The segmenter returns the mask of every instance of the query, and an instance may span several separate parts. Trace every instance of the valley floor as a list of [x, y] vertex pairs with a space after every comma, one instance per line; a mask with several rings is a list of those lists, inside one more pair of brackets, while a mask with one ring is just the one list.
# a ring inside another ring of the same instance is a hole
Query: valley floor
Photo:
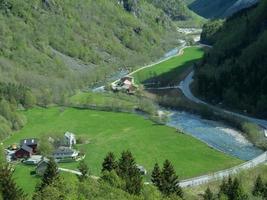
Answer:
[[[136, 158], [137, 163], [145, 167], [148, 171], [148, 177], [156, 162], [163, 163], [165, 159], [169, 159], [173, 163], [178, 174], [181, 179], [195, 176], [231, 167], [240, 163], [241, 161], [210, 148], [203, 143], [174, 129], [162, 125], [158, 125], [143, 117], [135, 114], [117, 113], [69, 108], [52, 107], [48, 109], [36, 108], [25, 112], [28, 122], [26, 126], [20, 131], [16, 133], [4, 142], [5, 146], [15, 143], [22, 139], [26, 138], [39, 137], [43, 134], [52, 133], [62, 133], [70, 131], [89, 142], [85, 144], [78, 145], [77, 148], [86, 153], [85, 161], [89, 166], [90, 170], [93, 175], [100, 175], [101, 165], [103, 159], [108, 152], [112, 151], [118, 156], [124, 150], [130, 150]], [[18, 165], [15, 172], [19, 185], [28, 192], [32, 192], [37, 179], [29, 173], [34, 169]], [[66, 163], [61, 166], [66, 168], [73, 169], [77, 168], [77, 163]]]

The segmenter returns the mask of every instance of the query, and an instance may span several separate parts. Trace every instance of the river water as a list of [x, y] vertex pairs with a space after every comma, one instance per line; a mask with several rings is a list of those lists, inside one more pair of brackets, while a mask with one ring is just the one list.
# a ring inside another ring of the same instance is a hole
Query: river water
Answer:
[[[176, 111], [172, 110], [167, 125], [178, 129], [202, 141], [213, 148], [238, 158], [242, 160], [250, 160], [254, 158], [263, 153], [263, 151], [256, 147], [251, 143], [239, 132], [235, 130], [230, 127], [218, 122], [209, 120], [202, 119], [200, 116], [192, 114], [185, 112]], [[181, 46], [173, 49], [166, 53], [159, 61], [175, 55], [179, 52], [180, 49], [186, 45], [185, 40], [180, 40]], [[125, 69], [111, 75], [108, 81], [113, 81], [118, 79], [129, 73]], [[91, 90], [95, 92], [105, 92], [104, 85], [103, 87], [101, 84]], [[168, 112], [170, 110], [164, 110]]]
[[204, 142], [210, 146], [225, 153], [233, 156], [238, 158], [242, 160], [250, 160], [254, 158], [263, 153], [263, 151], [256, 147], [251, 143], [239, 132], [228, 126], [218, 122], [203, 119], [199, 116], [185, 112], [175, 111], [171, 111], [167, 125], [178, 129]]

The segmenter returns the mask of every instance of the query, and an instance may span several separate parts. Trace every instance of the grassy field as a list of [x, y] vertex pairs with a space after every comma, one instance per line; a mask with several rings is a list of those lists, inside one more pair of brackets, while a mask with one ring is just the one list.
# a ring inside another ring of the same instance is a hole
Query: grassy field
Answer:
[[80, 92], [75, 95], [71, 97], [69, 103], [74, 106], [85, 105], [93, 105], [101, 107], [105, 107], [109, 106], [112, 107], [114, 106], [123, 108], [131, 110], [133, 110], [136, 105], [132, 98], [127, 95], [116, 93], [118, 94], [112, 93], [102, 93], [84, 92]]
[[[135, 156], [138, 164], [142, 165], [150, 172], [156, 162], [161, 164], [166, 158], [172, 161], [180, 178], [186, 178], [226, 168], [240, 163], [241, 161], [228, 156], [210, 148], [203, 143], [187, 135], [178, 132], [174, 129], [165, 126], [157, 125], [141, 116], [133, 114], [117, 113], [65, 108], [54, 107], [47, 109], [37, 108], [24, 112], [28, 120], [27, 124], [21, 131], [17, 132], [3, 143], [7, 146], [13, 143], [17, 143], [20, 139], [32, 137], [39, 137], [43, 134], [50, 133], [63, 133], [66, 131], [72, 131], [79, 137], [81, 136], [90, 142], [87, 144], [79, 145], [78, 148], [86, 153], [86, 161], [90, 168], [92, 174], [99, 175], [102, 161], [107, 152], [112, 151], [119, 157], [121, 151], [129, 149]], [[32, 169], [18, 165], [16, 171], [16, 177], [20, 185], [27, 191], [31, 192], [37, 180], [29, 175]], [[77, 167], [77, 163], [62, 164], [63, 167], [74, 169]]]
[[[194, 62], [201, 58], [204, 54], [204, 50], [200, 47], [190, 47], [183, 50], [184, 51], [182, 55], [174, 57], [168, 60], [161, 63], [157, 64], [152, 67], [136, 72], [133, 76], [135, 77], [135, 82], [138, 84], [145, 82], [156, 77], [163, 76], [161, 75], [167, 74], [174, 71], [175, 69], [175, 73], [171, 73], [176, 76], [180, 73], [178, 72], [189, 66]], [[165, 79], [166, 81], [166, 77], [164, 77]]]

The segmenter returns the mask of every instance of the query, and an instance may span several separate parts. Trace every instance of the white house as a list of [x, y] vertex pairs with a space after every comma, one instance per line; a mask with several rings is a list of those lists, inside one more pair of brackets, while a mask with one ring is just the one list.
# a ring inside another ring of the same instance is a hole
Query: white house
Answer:
[[71, 148], [73, 144], [74, 146], [76, 143], [76, 139], [75, 134], [74, 134], [70, 132], [66, 132], [64, 135], [66, 144], [68, 146]]
[[58, 160], [71, 158], [72, 159], [76, 159], [78, 157], [79, 153], [79, 152], [74, 149], [73, 149], [69, 147], [66, 147], [62, 146], [58, 148], [53, 154], [54, 159], [58, 159]]

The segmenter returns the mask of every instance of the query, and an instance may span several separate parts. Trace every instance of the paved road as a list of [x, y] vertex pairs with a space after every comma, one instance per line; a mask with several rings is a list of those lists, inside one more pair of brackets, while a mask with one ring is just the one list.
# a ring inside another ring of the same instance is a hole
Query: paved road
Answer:
[[[161, 60], [148, 65], [142, 67], [137, 69], [138, 70], [133, 71], [126, 76], [131, 76], [139, 71], [143, 70], [147, 68], [149, 68], [161, 63], [166, 61], [172, 58], [180, 55], [183, 54], [183, 50], [186, 48], [188, 48], [188, 46], [186, 46], [186, 43], [183, 43], [179, 50], [178, 54], [171, 56]], [[119, 79], [111, 83], [111, 85], [115, 84], [119, 81], [121, 80]]]
[[235, 167], [229, 169], [216, 172], [212, 174], [200, 176], [185, 180], [180, 181], [179, 185], [182, 187], [188, 187], [201, 185], [209, 182], [223, 179], [224, 177], [228, 177], [231, 175], [237, 174], [243, 170], [247, 170], [248, 169], [253, 168], [258, 165], [266, 162], [267, 158], [267, 152], [264, 152], [264, 153], [254, 159], [242, 164]]
[[260, 119], [251, 117], [241, 114], [230, 111], [220, 108], [216, 107], [201, 100], [193, 95], [191, 91], [190, 86], [193, 81], [194, 70], [179, 84], [179, 88], [188, 99], [198, 104], [202, 104], [207, 105], [218, 110], [227, 114], [241, 118], [252, 122], [257, 124], [267, 130], [267, 120]]

